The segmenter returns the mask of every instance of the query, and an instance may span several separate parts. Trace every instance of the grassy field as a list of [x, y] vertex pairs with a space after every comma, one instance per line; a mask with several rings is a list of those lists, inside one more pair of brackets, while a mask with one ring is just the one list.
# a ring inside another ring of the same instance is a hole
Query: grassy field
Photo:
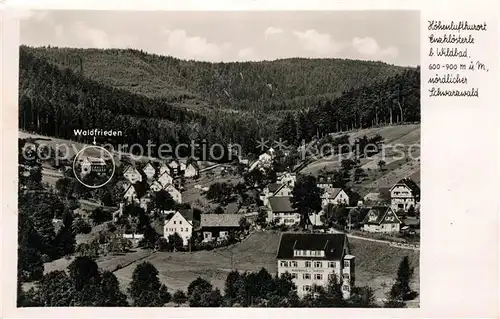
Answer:
[[[257, 271], [263, 267], [273, 274], [277, 271], [276, 256], [280, 236], [278, 232], [259, 232], [253, 234], [244, 241], [233, 246], [212, 251], [203, 251], [188, 253], [157, 252], [143, 260], [153, 263], [159, 272], [160, 280], [172, 290], [179, 289], [186, 289], [190, 282], [199, 277], [205, 278], [217, 287], [223, 289], [225, 280], [232, 268], [241, 271]], [[360, 286], [368, 285], [376, 291], [377, 298], [383, 298], [385, 293], [389, 289], [396, 274], [397, 268], [401, 260], [405, 255], [409, 256], [411, 263], [415, 268], [415, 281], [412, 288], [419, 290], [419, 252], [389, 246], [385, 244], [355, 239], [350, 239], [349, 241], [352, 252], [356, 257], [356, 283]], [[130, 282], [133, 271], [137, 263], [133, 263], [129, 266], [116, 271], [115, 274], [124, 289]]]

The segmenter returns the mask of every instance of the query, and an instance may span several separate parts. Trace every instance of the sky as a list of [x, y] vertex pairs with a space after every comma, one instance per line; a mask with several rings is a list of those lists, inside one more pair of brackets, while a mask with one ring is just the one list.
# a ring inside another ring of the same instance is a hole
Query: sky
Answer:
[[71, 11], [53, 10], [51, 11], [27, 11], [20, 14], [20, 39], [22, 44], [33, 46], [48, 46], [90, 48], [128, 48], [141, 49], [147, 52], [187, 59], [214, 62], [271, 60], [294, 57], [321, 58], [343, 58], [381, 61], [392, 64], [406, 66], [419, 66], [420, 54], [420, 19], [418, 11], [270, 11], [226, 12], [118, 11]]

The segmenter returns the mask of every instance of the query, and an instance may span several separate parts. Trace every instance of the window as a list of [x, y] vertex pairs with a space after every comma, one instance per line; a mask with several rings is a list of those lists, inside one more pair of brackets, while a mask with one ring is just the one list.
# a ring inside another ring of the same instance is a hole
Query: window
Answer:
[[288, 267], [288, 262], [286, 261], [281, 261], [280, 264], [281, 267]]
[[311, 278], [311, 274], [307, 273], [304, 273], [303, 275], [303, 279], [308, 280], [312, 279]]
[[314, 262], [314, 268], [321, 268], [322, 266], [322, 262]]
[[180, 231], [183, 232], [183, 228], [180, 228]]
[[310, 261], [306, 261], [305, 263], [305, 267], [308, 268], [312, 267], [311, 266], [311, 262]]
[[211, 234], [207, 232], [205, 233], [204, 234], [204, 238], [208, 238], [211, 237]]
[[296, 261], [292, 261], [292, 267], [298, 267], [298, 263]]
[[182, 224], [182, 221], [179, 221], [179, 224]]
[[315, 274], [314, 277], [315, 280], [322, 280], [323, 278], [322, 274]]
[[329, 262], [329, 263], [328, 267], [331, 268], [335, 268], [335, 262]]
[[311, 286], [309, 285], [304, 285], [303, 287], [303, 291], [308, 292], [311, 290]]
[[350, 261], [346, 260], [344, 262], [344, 267], [349, 267], [350, 265], [349, 266], [349, 262]]
[[297, 279], [298, 275], [297, 277], [297, 273], [291, 273], [292, 279]]
[[174, 219], [173, 223], [176, 224], [176, 221]]

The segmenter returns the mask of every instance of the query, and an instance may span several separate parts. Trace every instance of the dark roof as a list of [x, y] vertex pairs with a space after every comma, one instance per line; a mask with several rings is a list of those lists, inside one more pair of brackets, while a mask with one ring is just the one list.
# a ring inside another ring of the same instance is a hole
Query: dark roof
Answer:
[[276, 183], [272, 183], [268, 185], [268, 188], [269, 192], [273, 193], [277, 191], [282, 185], [283, 184]]
[[243, 216], [242, 214], [201, 214], [201, 218], [200, 227], [239, 227], [239, 222]]
[[[309, 259], [340, 260], [344, 254], [344, 244], [347, 243], [347, 238], [345, 234], [335, 234], [313, 233], [282, 233], [278, 250], [277, 257], [279, 259]], [[294, 257], [294, 249], [303, 250], [321, 250], [325, 251], [325, 256], [321, 257], [314, 257], [308, 256]]]
[[189, 221], [193, 221], [193, 210], [191, 209], [179, 209], [179, 213], [187, 220]]
[[410, 178], [406, 178], [401, 180], [392, 187], [391, 190], [396, 186], [400, 186], [400, 185], [408, 187], [412, 192], [413, 194], [413, 196], [419, 196], [420, 194], [420, 189], [418, 185], [411, 179]]
[[273, 212], [293, 212], [294, 210], [292, 206], [292, 204], [290, 200], [290, 197], [286, 196], [274, 196], [269, 198], [269, 203], [271, 208]]

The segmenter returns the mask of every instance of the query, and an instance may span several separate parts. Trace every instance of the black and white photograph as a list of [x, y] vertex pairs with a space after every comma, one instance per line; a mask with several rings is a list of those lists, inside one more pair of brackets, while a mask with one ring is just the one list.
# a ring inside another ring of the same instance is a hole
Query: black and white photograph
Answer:
[[17, 307], [244, 307], [297, 308], [420, 308], [420, 241], [421, 193], [421, 140], [420, 11], [406, 10], [302, 11], [155, 11], [31, 10], [24, 13], [19, 22], [18, 150]]

